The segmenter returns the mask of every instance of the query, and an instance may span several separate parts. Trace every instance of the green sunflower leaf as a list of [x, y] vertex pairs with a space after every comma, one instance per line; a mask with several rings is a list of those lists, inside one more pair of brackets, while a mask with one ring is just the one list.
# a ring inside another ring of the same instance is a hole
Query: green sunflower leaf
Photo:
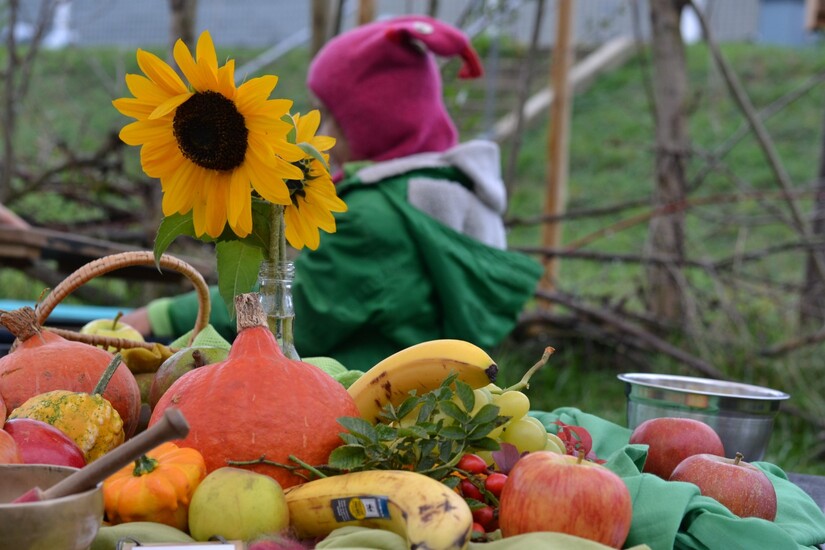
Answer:
[[327, 172], [330, 172], [330, 168], [321, 152], [311, 144], [306, 142], [302, 142], [297, 144], [305, 153], [321, 163]]
[[297, 136], [297, 129], [293, 118], [290, 114], [286, 114], [281, 117], [281, 121], [288, 123], [291, 127], [290, 131], [287, 134], [286, 138], [289, 143], [295, 143]]
[[234, 315], [234, 297], [239, 294], [250, 292], [254, 287], [257, 280], [263, 258], [263, 251], [260, 247], [251, 245], [242, 240], [217, 242], [216, 249], [218, 284], [220, 294], [227, 306], [228, 311]]
[[185, 215], [175, 214], [164, 217], [159, 225], [154, 244], [154, 256], [157, 267], [159, 266], [161, 256], [178, 236], [184, 235], [196, 238], [192, 215], [191, 211]]
[[252, 198], [252, 218], [253, 224], [252, 233], [245, 238], [249, 244], [255, 244], [267, 252], [271, 233], [271, 214], [272, 204], [267, 201]]

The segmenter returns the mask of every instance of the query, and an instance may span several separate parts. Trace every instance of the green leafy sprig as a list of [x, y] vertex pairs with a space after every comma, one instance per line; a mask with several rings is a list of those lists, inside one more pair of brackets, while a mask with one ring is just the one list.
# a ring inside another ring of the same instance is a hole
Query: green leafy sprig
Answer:
[[[348, 432], [340, 435], [345, 444], [332, 451], [327, 466], [344, 471], [377, 470], [411, 470], [443, 481], [457, 470], [455, 466], [464, 453], [479, 450], [499, 450], [499, 442], [488, 436], [492, 431], [508, 421], [509, 417], [499, 415], [500, 407], [487, 403], [474, 414], [468, 413], [475, 408], [475, 396], [472, 388], [453, 373], [447, 377], [438, 388], [420, 396], [413, 393], [397, 407], [387, 404], [380, 414], [383, 421], [375, 425], [359, 417], [342, 417], [337, 420]], [[414, 414], [416, 420], [412, 423], [408, 417]]]

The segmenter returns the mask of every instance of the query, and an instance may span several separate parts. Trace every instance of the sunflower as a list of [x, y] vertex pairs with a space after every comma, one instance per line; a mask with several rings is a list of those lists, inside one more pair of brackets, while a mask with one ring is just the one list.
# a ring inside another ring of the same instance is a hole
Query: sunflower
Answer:
[[[284, 211], [285, 237], [290, 244], [298, 250], [305, 246], [313, 250], [317, 249], [320, 241], [319, 228], [331, 234], [336, 230], [335, 219], [331, 212], [346, 212], [347, 205], [338, 197], [327, 167], [318, 158], [308, 155], [301, 162], [304, 172], [303, 179], [287, 182], [292, 192], [290, 204], [286, 206]], [[328, 163], [328, 155], [322, 153], [336, 144], [334, 138], [315, 135], [320, 123], [320, 113], [316, 109], [303, 116], [296, 114], [292, 117], [296, 126], [296, 142], [310, 144], [323, 155], [324, 160]]]
[[281, 99], [268, 100], [278, 81], [277, 76], [272, 75], [251, 79], [236, 88], [234, 77], [234, 59], [219, 67], [211, 35], [206, 31], [199, 37], [195, 59], [181, 39], [174, 45], [174, 59], [188, 82], [188, 87], [174, 70], [157, 56], [139, 49], [136, 59], [144, 75], [127, 74], [126, 85], [134, 97], [117, 99], [112, 103], [122, 114], [137, 119], [120, 130], [120, 138], [129, 145], [141, 146], [141, 165], [148, 176], [160, 179], [163, 192], [162, 208], [164, 216], [192, 213], [195, 233], [217, 238], [228, 224], [236, 235], [243, 238], [252, 231], [251, 198], [252, 188], [266, 200], [276, 204], [290, 204], [290, 193], [285, 181], [303, 178], [302, 169], [292, 164], [304, 158], [303, 150], [287, 141], [287, 135], [294, 126], [280, 119], [288, 113], [293, 101]]

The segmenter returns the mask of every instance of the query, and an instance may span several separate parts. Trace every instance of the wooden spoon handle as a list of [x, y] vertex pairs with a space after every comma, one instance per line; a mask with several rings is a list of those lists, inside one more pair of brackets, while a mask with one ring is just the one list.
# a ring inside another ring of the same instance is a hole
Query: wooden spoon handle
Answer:
[[189, 431], [189, 425], [182, 413], [178, 409], [168, 408], [158, 423], [132, 438], [41, 493], [43, 499], [53, 499], [85, 491], [94, 488], [97, 484], [139, 457], [162, 443], [175, 439], [185, 438]]

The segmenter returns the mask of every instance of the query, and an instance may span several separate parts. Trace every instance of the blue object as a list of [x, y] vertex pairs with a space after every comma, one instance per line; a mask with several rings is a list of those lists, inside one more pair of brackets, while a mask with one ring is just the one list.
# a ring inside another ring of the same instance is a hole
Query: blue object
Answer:
[[[114, 319], [119, 312], [127, 313], [134, 308], [84, 305], [76, 305], [58, 304], [51, 313], [48, 319], [49, 324], [83, 325], [90, 321], [97, 319]], [[10, 300], [0, 300], [0, 310], [10, 311], [26, 306], [35, 307], [36, 303], [32, 301]]]

